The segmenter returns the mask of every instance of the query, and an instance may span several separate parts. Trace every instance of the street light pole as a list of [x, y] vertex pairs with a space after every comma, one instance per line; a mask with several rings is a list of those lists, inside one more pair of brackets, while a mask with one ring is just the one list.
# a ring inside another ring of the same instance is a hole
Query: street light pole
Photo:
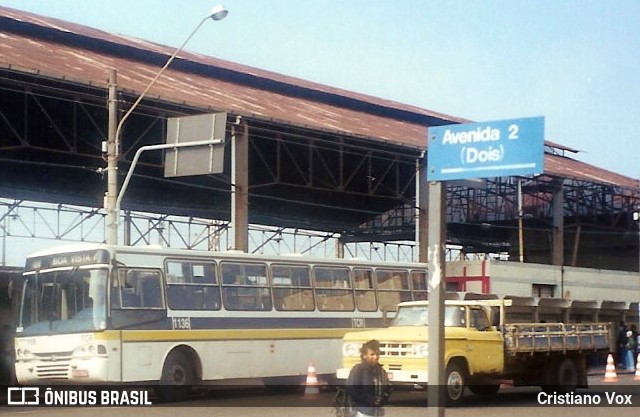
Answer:
[[118, 214], [116, 210], [116, 199], [118, 191], [117, 174], [117, 161], [118, 153], [116, 137], [117, 125], [117, 74], [114, 68], [109, 72], [108, 115], [109, 113], [108, 124], [108, 137], [106, 146], [107, 160], [107, 193], [105, 197], [105, 205], [107, 216], [107, 244], [117, 244]]
[[160, 77], [208, 18], [216, 21], [224, 19], [228, 13], [227, 9], [223, 5], [219, 5], [214, 7], [208, 15], [203, 18], [182, 44], [178, 47], [128, 110], [123, 116], [115, 129], [111, 130], [117, 119], [117, 105], [115, 97], [115, 70], [110, 74], [109, 81], [109, 137], [107, 143], [107, 159], [108, 163], [107, 172], [107, 179], [108, 187], [105, 202], [107, 217], [107, 244], [113, 245], [117, 244], [117, 236], [119, 213], [119, 207], [116, 201], [118, 199], [117, 172], [117, 161], [119, 154], [121, 130], [125, 122]]
[[119, 211], [121, 201], [127, 189], [128, 185], [138, 161], [141, 154], [146, 151], [170, 149], [177, 149], [190, 147], [207, 146], [219, 145], [224, 144], [224, 139], [211, 139], [209, 140], [198, 141], [179, 143], [169, 143], [143, 146], [138, 149], [132, 161], [130, 168], [124, 181], [121, 189], [117, 197], [115, 206], [117, 211]]

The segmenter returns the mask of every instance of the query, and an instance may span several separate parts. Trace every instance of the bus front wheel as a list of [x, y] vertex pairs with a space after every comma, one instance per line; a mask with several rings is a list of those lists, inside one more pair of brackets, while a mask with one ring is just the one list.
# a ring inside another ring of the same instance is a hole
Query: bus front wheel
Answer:
[[178, 352], [172, 352], [167, 358], [163, 367], [160, 383], [155, 389], [156, 393], [161, 400], [168, 402], [172, 402], [183, 401], [187, 399], [191, 390], [194, 379], [194, 375], [193, 366], [188, 357], [184, 353]]

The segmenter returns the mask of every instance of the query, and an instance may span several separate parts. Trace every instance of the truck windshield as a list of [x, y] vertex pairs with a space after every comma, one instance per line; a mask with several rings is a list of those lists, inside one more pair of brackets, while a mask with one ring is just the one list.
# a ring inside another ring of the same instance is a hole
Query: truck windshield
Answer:
[[[390, 326], [424, 326], [428, 324], [428, 306], [407, 306], [405, 307], [400, 307]], [[461, 306], [446, 306], [444, 313], [444, 323], [445, 327], [465, 327], [465, 308]]]
[[72, 269], [55, 270], [28, 275], [25, 280], [21, 305], [18, 332], [25, 336], [49, 334], [72, 333], [106, 329], [106, 300], [107, 268], [89, 268], [81, 269], [76, 267]]
[[400, 307], [397, 312], [391, 324], [393, 326], [423, 326], [427, 325], [428, 317], [428, 306], [412, 306], [410, 307]]

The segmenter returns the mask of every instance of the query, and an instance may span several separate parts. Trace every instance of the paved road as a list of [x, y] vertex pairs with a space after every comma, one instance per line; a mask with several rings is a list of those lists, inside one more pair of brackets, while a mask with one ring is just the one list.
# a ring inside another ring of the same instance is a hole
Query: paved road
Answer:
[[[0, 409], [0, 416], [85, 417], [89, 415], [103, 417], [206, 417], [333, 417], [333, 410], [330, 406], [334, 392], [323, 392], [316, 398], [307, 398], [301, 393], [271, 395], [261, 391], [237, 393], [233, 394], [217, 391], [194, 397], [188, 402], [169, 404], [156, 404], [150, 407], [97, 407], [85, 408], [15, 407]], [[496, 397], [484, 398], [472, 395], [467, 396], [462, 406], [445, 410], [446, 416], [459, 417], [475, 417], [489, 414], [493, 417], [538, 417], [544, 412], [544, 417], [562, 417], [578, 414], [582, 417], [601, 417], [605, 412], [630, 413], [635, 414], [640, 404], [640, 381], [635, 381], [633, 375], [619, 375], [617, 383], [603, 382], [603, 376], [590, 376], [591, 389], [578, 391], [581, 397], [600, 398], [601, 404], [576, 407], [542, 405], [538, 403], [540, 389], [526, 387], [504, 387]], [[427, 395], [425, 391], [394, 391], [391, 404], [387, 409], [386, 417], [425, 417], [429, 415], [427, 407]], [[607, 411], [607, 396], [612, 397], [614, 393], [619, 393], [617, 398], [621, 403], [626, 399], [625, 395], [633, 392], [631, 399], [634, 409], [615, 408]]]

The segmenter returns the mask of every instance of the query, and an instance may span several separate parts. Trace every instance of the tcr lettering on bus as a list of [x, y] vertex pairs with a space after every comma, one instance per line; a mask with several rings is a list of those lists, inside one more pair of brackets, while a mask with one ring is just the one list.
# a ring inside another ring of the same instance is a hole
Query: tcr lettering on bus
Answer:
[[352, 328], [365, 328], [365, 319], [363, 318], [352, 318]]
[[172, 320], [172, 328], [175, 330], [190, 330], [191, 328], [191, 322], [189, 317], [173, 317]]

